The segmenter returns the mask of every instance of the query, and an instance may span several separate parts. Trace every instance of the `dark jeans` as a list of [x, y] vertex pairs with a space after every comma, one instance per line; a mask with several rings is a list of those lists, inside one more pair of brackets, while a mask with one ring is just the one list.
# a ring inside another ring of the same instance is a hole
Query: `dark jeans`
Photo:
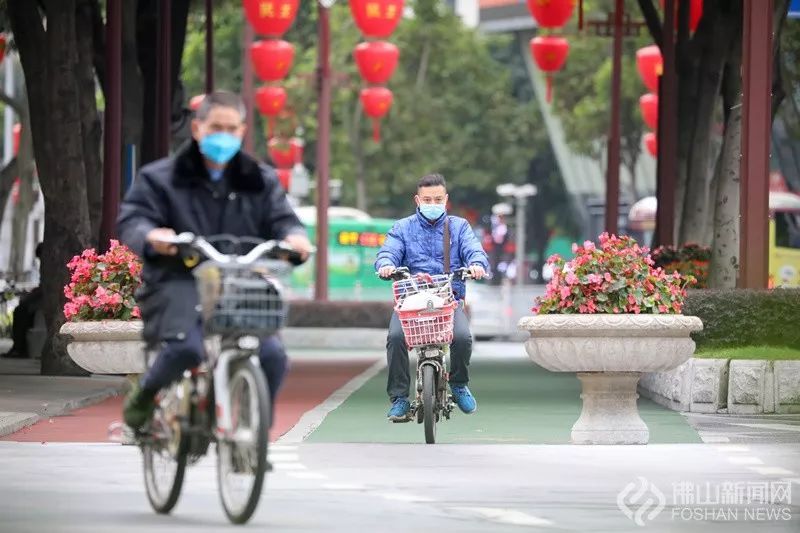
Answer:
[[27, 336], [28, 331], [33, 327], [37, 311], [41, 308], [42, 300], [42, 291], [40, 287], [36, 287], [29, 293], [22, 296], [17, 307], [13, 310], [12, 335], [13, 345], [9, 353], [13, 352], [20, 357], [29, 357], [28, 351]]
[[[198, 366], [202, 360], [205, 352], [201, 327], [199, 323], [195, 328], [191, 329], [185, 339], [166, 342], [164, 347], [152, 365], [141, 380], [141, 387], [149, 391], [156, 391], [179, 379], [185, 370]], [[259, 357], [261, 367], [265, 375], [269, 388], [270, 398], [273, 403], [287, 370], [288, 364], [288, 358], [281, 342], [276, 335], [261, 341]]]
[[[387, 341], [388, 377], [387, 392], [390, 397], [408, 397], [410, 393], [410, 386], [411, 382], [409, 356], [400, 321], [396, 314], [392, 314]], [[468, 367], [471, 356], [473, 342], [468, 319], [463, 310], [463, 302], [456, 309], [454, 316], [454, 336], [450, 348], [450, 385], [465, 385], [469, 382]]]

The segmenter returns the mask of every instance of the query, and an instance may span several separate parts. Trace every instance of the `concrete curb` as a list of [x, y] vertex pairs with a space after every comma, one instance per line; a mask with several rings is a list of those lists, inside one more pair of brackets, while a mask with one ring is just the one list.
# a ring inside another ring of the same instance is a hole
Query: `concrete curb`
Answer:
[[287, 328], [281, 331], [280, 335], [287, 349], [335, 349], [339, 350], [346, 349], [376, 349], [385, 350], [388, 325], [386, 329], [356, 328]]
[[68, 400], [46, 402], [40, 411], [33, 413], [20, 413], [10, 412], [0, 413], [0, 437], [15, 433], [42, 420], [64, 415], [78, 409], [99, 403], [109, 398], [125, 394], [130, 383], [126, 381], [117, 385], [110, 385], [102, 389], [96, 390], [82, 397]]
[[737, 360], [719, 359], [693, 359], [669, 372], [645, 374], [639, 382], [639, 391], [641, 395], [673, 410], [700, 413], [757, 414], [800, 414], [800, 361]]

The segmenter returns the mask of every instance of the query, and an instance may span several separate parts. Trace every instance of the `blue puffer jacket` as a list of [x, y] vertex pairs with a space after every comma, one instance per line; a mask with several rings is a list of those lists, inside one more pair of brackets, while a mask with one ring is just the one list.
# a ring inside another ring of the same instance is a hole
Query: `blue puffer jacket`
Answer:
[[[443, 274], [443, 246], [444, 216], [432, 223], [417, 211], [415, 214], [397, 221], [389, 232], [384, 244], [378, 253], [375, 265], [377, 271], [384, 266], [407, 267], [413, 273]], [[449, 216], [451, 246], [450, 255], [451, 270], [475, 264], [480, 265], [488, 272], [489, 268], [488, 258], [466, 219], [454, 216]], [[461, 282], [454, 282], [453, 289], [457, 299], [463, 300], [465, 296], [465, 284]]]

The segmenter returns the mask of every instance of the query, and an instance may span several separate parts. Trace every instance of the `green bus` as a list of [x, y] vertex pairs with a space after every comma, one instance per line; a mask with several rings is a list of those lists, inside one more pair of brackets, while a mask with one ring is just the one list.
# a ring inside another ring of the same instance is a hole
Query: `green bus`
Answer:
[[[374, 265], [377, 252], [385, 240], [386, 233], [390, 230], [395, 221], [390, 219], [373, 218], [362, 211], [344, 207], [330, 207], [329, 212], [328, 268], [329, 276], [329, 298], [333, 300], [387, 300], [392, 298], [391, 284], [378, 278], [375, 274]], [[315, 263], [313, 259], [293, 271], [291, 286], [293, 296], [300, 298], [313, 298]], [[316, 241], [316, 213], [313, 207], [303, 206], [295, 209], [298, 215], [308, 229], [312, 242]]]

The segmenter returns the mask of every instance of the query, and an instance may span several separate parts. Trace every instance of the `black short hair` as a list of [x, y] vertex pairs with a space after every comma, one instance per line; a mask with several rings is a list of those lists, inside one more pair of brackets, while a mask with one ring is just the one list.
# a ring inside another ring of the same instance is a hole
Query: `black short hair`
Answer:
[[446, 181], [443, 175], [436, 173], [424, 175], [419, 181], [418, 184], [418, 189], [425, 187], [430, 187], [441, 186], [447, 189]]
[[228, 107], [237, 110], [241, 115], [243, 121], [246, 116], [246, 108], [243, 100], [239, 94], [233, 92], [222, 90], [217, 90], [206, 95], [195, 112], [195, 117], [201, 120], [206, 119], [211, 109], [216, 106]]

